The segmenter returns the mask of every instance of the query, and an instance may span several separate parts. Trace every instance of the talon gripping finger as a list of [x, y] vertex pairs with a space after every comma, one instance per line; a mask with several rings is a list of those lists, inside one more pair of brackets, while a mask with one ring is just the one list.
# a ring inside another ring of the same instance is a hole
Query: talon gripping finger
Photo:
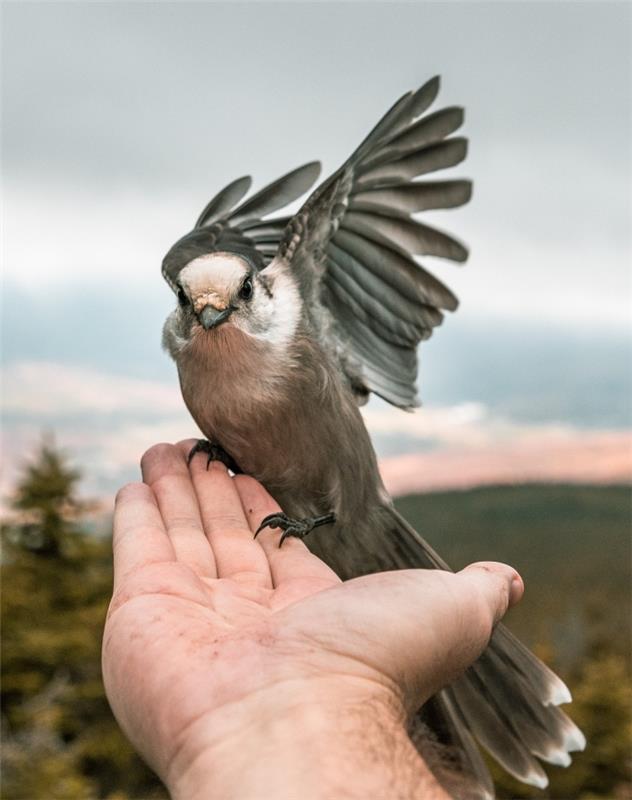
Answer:
[[196, 453], [201, 452], [206, 453], [208, 457], [206, 466], [207, 470], [213, 461], [219, 461], [225, 464], [226, 467], [235, 474], [242, 474], [242, 470], [232, 457], [219, 444], [210, 442], [207, 440], [203, 439], [197, 441], [189, 453], [187, 460], [189, 466]]
[[266, 527], [276, 528], [281, 527], [285, 524], [291, 522], [287, 516], [281, 512], [276, 512], [266, 516], [261, 522], [257, 530], [254, 535], [254, 539]]
[[294, 519], [281, 512], [279, 512], [266, 516], [262, 521], [254, 535], [255, 538], [264, 527], [280, 528], [284, 531], [279, 542], [279, 548], [287, 538], [292, 537], [303, 539], [315, 528], [320, 526], [334, 523], [336, 520], [335, 514], [331, 513], [316, 517], [309, 517], [305, 519]]

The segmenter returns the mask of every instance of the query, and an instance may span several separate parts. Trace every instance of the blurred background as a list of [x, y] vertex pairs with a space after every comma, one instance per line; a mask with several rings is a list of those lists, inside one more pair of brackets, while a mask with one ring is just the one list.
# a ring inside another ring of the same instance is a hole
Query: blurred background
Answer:
[[500, 797], [630, 798], [630, 577], [630, 482], [632, 475], [632, 383], [630, 323], [631, 12], [629, 3], [6, 3], [3, 12], [2, 140], [3, 194], [2, 402], [3, 632], [4, 798], [104, 798], [124, 800], [162, 796], [159, 784], [125, 744], [104, 701], [99, 671], [100, 635], [110, 587], [109, 526], [112, 496], [120, 484], [138, 478], [138, 458], [150, 444], [197, 435], [180, 398], [175, 367], [160, 348], [161, 325], [175, 300], [160, 275], [161, 258], [224, 183], [250, 173], [258, 187], [312, 158], [322, 159], [324, 176], [337, 168], [395, 99], [437, 73], [443, 77], [439, 105], [465, 105], [470, 155], [453, 173], [475, 179], [474, 200], [461, 210], [425, 214], [424, 219], [454, 232], [472, 248], [466, 268], [427, 258], [423, 263], [456, 292], [462, 305], [420, 349], [421, 409], [411, 416], [372, 400], [365, 412], [387, 484], [407, 516], [455, 567], [480, 559], [506, 560], [523, 572], [528, 592], [508, 624], [567, 680], [574, 694], [573, 717], [587, 734], [589, 746], [568, 771], [550, 767], [551, 786], [543, 792], [521, 787], [496, 771]]

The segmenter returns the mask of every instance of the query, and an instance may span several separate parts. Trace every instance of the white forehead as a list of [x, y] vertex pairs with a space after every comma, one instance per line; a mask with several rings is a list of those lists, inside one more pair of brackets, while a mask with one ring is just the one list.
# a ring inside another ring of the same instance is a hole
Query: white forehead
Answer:
[[212, 253], [195, 258], [180, 271], [179, 279], [183, 286], [188, 289], [192, 296], [211, 290], [220, 293], [227, 293], [233, 289], [239, 284], [250, 270], [249, 264], [236, 254], [224, 253]]

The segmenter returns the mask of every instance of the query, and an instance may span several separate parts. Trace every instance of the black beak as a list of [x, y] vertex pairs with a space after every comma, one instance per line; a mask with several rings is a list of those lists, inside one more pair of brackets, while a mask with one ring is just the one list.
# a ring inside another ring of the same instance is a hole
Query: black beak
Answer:
[[226, 320], [229, 317], [233, 310], [230, 306], [224, 310], [219, 310], [207, 304], [202, 310], [198, 316], [199, 321], [206, 331], [216, 327]]

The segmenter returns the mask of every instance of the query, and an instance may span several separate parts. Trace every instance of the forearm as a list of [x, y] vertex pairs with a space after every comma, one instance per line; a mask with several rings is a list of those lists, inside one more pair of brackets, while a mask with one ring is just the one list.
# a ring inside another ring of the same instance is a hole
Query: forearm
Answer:
[[408, 738], [397, 704], [384, 692], [372, 692], [365, 697], [325, 694], [321, 695], [277, 691], [248, 699], [244, 703], [218, 710], [211, 719], [198, 720], [196, 730], [188, 732], [191, 740], [199, 742], [197, 749], [183, 748], [170, 767], [167, 783], [174, 800], [266, 800], [270, 798], [277, 800], [360, 800], [397, 797], [406, 800], [448, 800], [448, 796], [437, 783]]

